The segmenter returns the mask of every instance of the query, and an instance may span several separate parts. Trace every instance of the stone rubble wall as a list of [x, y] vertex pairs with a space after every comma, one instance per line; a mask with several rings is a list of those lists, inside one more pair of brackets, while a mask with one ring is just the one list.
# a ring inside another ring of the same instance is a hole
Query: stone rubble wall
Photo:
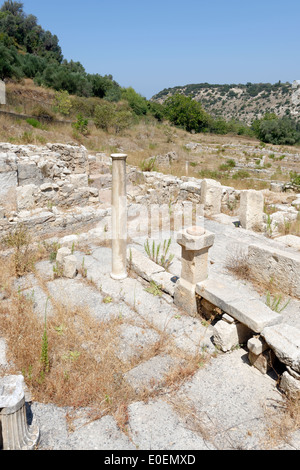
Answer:
[[44, 147], [15, 145], [0, 142], [0, 216], [5, 216], [14, 211], [28, 210], [55, 206], [65, 208], [77, 206], [85, 206], [99, 201], [99, 191], [95, 188], [89, 187], [89, 160], [85, 147], [57, 144], [48, 144]]
[[89, 186], [90, 160], [85, 146], [78, 146], [58, 144], [48, 144], [42, 147], [30, 145], [15, 145], [7, 143], [0, 143], [0, 231], [3, 236], [20, 222], [42, 236], [72, 229], [75, 230], [102, 219], [104, 210], [100, 211], [96, 208], [99, 203], [99, 189]]
[[[131, 168], [128, 172], [128, 181], [133, 184], [128, 193], [129, 199], [133, 202], [147, 205], [152, 204], [166, 204], [187, 201], [206, 205], [207, 198], [203, 196], [204, 192], [210, 195], [210, 200], [214, 202], [215, 209], [211, 213], [227, 212], [239, 206], [240, 195], [240, 191], [230, 187], [222, 186], [214, 180], [206, 179], [199, 179], [192, 177], [182, 176], [181, 178], [157, 172], [142, 172]], [[207, 187], [208, 183], [209, 189]]]

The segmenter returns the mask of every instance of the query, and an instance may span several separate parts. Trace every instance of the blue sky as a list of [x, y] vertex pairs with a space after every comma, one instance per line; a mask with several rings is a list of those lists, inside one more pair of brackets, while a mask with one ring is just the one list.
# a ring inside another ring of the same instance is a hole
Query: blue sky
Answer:
[[253, 0], [249, 1], [233, 0], [159, 0], [143, 1], [133, 0], [53, 0], [49, 1], [33, 0], [23, 0], [25, 13], [37, 16], [39, 25], [57, 35], [65, 58], [69, 60], [80, 61], [88, 73], [111, 74], [121, 86], [131, 86], [148, 99], [156, 93], [165, 88], [193, 83], [233, 83], [293, 81], [300, 78], [300, 27], [300, 0]]

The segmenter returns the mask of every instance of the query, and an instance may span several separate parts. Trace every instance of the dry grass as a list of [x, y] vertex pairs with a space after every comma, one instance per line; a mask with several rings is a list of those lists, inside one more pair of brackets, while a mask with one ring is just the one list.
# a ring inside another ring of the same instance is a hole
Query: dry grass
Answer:
[[249, 279], [251, 276], [251, 272], [250, 267], [248, 261], [248, 256], [246, 251], [238, 246], [233, 249], [227, 254], [226, 262], [225, 266], [227, 270], [239, 279]]
[[109, 413], [119, 413], [120, 408], [124, 408], [135, 396], [133, 390], [122, 378], [126, 367], [115, 354], [117, 347], [118, 329], [121, 323], [120, 319], [112, 320], [108, 323], [94, 320], [86, 309], [71, 309], [58, 304], [54, 305], [54, 314], [47, 318], [46, 328], [48, 345], [49, 371], [45, 372], [44, 365], [41, 358], [44, 324], [36, 317], [31, 300], [19, 294], [15, 294], [10, 297], [10, 302], [0, 305], [0, 329], [7, 342], [8, 348], [8, 360], [13, 361], [14, 366], [9, 373], [22, 372], [34, 400], [44, 403], [49, 402], [54, 403], [59, 406], [88, 407], [99, 417]]
[[[181, 355], [164, 332], [158, 332], [161, 338], [156, 343], [142, 349], [135, 357], [122, 361], [117, 354], [119, 343], [120, 329], [124, 321], [119, 315], [107, 321], [100, 321], [91, 316], [87, 308], [76, 308], [54, 301], [49, 294], [46, 282], [35, 273], [35, 278], [48, 298], [45, 304], [45, 319], [41, 319], [34, 310], [34, 298], [24, 296], [20, 290], [16, 290], [15, 253], [4, 261], [0, 275], [0, 292], [4, 298], [0, 303], [0, 331], [7, 343], [7, 359], [10, 366], [2, 372], [6, 374], [23, 374], [33, 400], [43, 403], [53, 403], [61, 407], [84, 408], [88, 409], [88, 419], [98, 419], [107, 414], [112, 414], [121, 428], [126, 429], [128, 405], [133, 401], [146, 400], [162, 391], [161, 387], [156, 390], [144, 390], [137, 394], [124, 378], [124, 374], [131, 369], [157, 355], [170, 353], [176, 360], [176, 364], [164, 381], [164, 391], [176, 387], [193, 374], [204, 357]], [[48, 257], [59, 247], [45, 244], [37, 245], [37, 252], [31, 251], [37, 258]], [[22, 231], [22, 247], [24, 239], [29, 242]], [[48, 302], [51, 302], [52, 310], [48, 312]], [[13, 247], [16, 252], [18, 243], [13, 243]]]
[[292, 434], [296, 431], [300, 429], [300, 393], [290, 397], [286, 396], [282, 401], [273, 403], [275, 407], [266, 409], [266, 416], [268, 420], [266, 446], [268, 448], [273, 448], [284, 443], [288, 444]]

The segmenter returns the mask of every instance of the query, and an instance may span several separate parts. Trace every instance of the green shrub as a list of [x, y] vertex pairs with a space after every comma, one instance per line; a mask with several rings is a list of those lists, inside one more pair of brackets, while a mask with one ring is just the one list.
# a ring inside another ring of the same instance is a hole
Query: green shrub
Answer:
[[54, 108], [55, 112], [59, 112], [61, 114], [67, 117], [70, 113], [72, 108], [72, 102], [69, 95], [68, 91], [64, 90], [55, 93], [54, 104]]
[[107, 102], [96, 106], [94, 116], [94, 123], [97, 128], [99, 128], [103, 129], [107, 131], [113, 124], [116, 111], [116, 110], [115, 106], [111, 103]]
[[39, 121], [34, 118], [30, 118], [26, 119], [26, 122], [32, 126], [32, 127], [40, 129], [44, 129], [44, 127]]
[[81, 134], [83, 135], [87, 135], [88, 133], [88, 119], [84, 118], [82, 114], [80, 114], [77, 116], [77, 120], [76, 122], [72, 124], [72, 127]]

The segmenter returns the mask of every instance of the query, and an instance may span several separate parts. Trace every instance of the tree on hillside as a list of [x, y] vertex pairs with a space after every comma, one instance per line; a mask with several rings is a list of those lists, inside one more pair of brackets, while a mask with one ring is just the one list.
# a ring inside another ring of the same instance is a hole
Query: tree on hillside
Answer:
[[262, 142], [269, 143], [277, 145], [293, 145], [300, 142], [300, 123], [297, 122], [289, 117], [279, 118], [276, 114], [272, 113], [266, 113], [264, 117], [259, 120], [255, 120], [252, 125], [255, 134]]
[[203, 131], [209, 124], [211, 120], [210, 116], [204, 111], [201, 104], [190, 97], [185, 96], [181, 94], [176, 94], [168, 98], [165, 103], [166, 115], [170, 122], [176, 126], [180, 127], [190, 132], [192, 131], [199, 132]]
[[6, 12], [6, 11], [10, 13], [15, 16], [24, 16], [23, 7], [23, 3], [19, 2], [15, 2], [11, 0], [6, 0], [1, 8], [1, 11]]
[[15, 48], [11, 47], [11, 48], [6, 47], [0, 43], [0, 79], [3, 80], [6, 78], [17, 77], [21, 77], [20, 65], [21, 65], [19, 57], [17, 52]]

